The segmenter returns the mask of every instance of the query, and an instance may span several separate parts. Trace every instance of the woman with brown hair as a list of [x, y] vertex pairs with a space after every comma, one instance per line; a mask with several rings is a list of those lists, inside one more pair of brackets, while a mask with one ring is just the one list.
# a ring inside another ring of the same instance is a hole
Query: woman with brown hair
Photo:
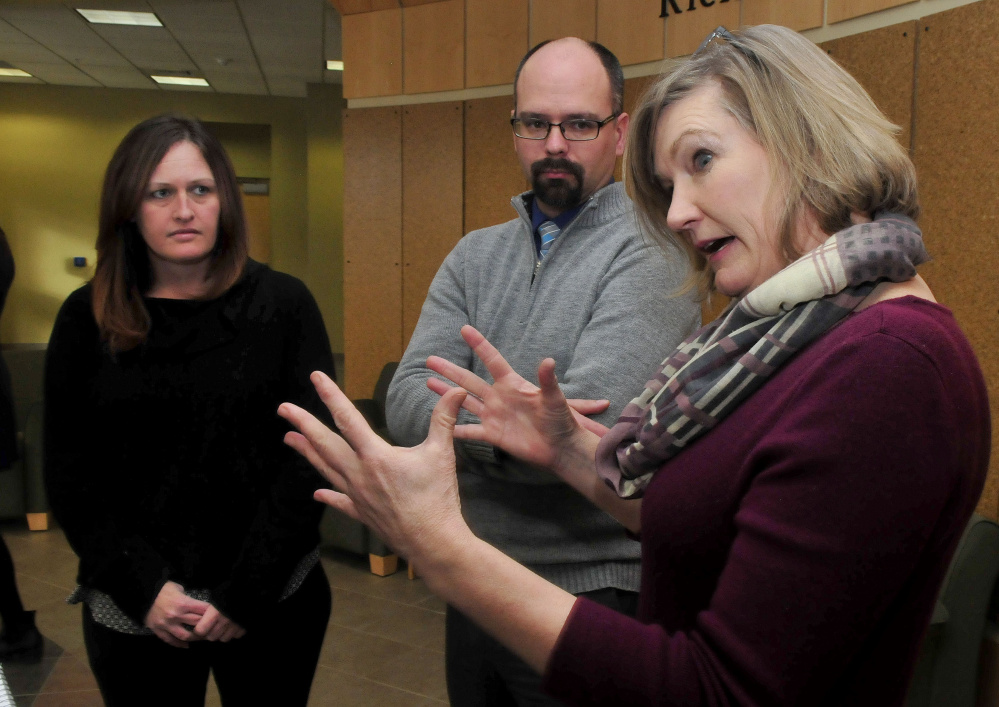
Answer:
[[95, 278], [67, 298], [56, 319], [46, 359], [45, 461], [47, 490], [54, 514], [80, 558], [79, 584], [70, 601], [83, 603], [84, 634], [91, 665], [107, 704], [203, 704], [209, 670], [227, 704], [306, 704], [330, 610], [330, 592], [318, 557], [319, 510], [309, 497], [318, 484], [310, 469], [280, 444], [283, 424], [272, 410], [290, 396], [317, 412], [322, 408], [309, 386], [308, 373], [316, 368], [333, 373], [332, 357], [319, 309], [302, 282], [247, 259], [246, 227], [235, 172], [219, 141], [198, 120], [167, 114], [141, 122], [122, 140], [108, 165], [101, 198]]
[[[950, 311], [937, 302], [915, 268], [927, 258], [919, 228], [915, 170], [888, 122], [856, 81], [815, 45], [787, 28], [760, 25], [732, 33], [717, 29], [694, 56], [663, 73], [632, 116], [628, 152], [629, 188], [649, 234], [684, 246], [700, 276], [697, 284], [734, 298], [728, 310], [671, 352], [609, 430], [574, 412], [558, 387], [552, 358], [539, 365], [539, 387], [517, 375], [482, 335], [468, 326], [461, 333], [491, 374], [489, 382], [440, 357], [429, 357], [428, 367], [464, 389], [430, 377], [428, 385], [441, 395], [426, 441], [413, 449], [393, 449], [375, 435], [334, 384], [319, 372], [312, 377], [343, 432], [341, 439], [293, 404], [279, 409], [301, 432], [286, 436], [342, 493], [320, 490], [316, 497], [362, 520], [417, 566], [428, 585], [543, 674], [545, 689], [571, 705], [901, 705], [944, 575], [983, 486], [990, 450], [989, 403], [978, 361]], [[549, 469], [642, 540], [642, 573], [638, 617], [631, 618], [560, 590], [474, 536], [463, 520], [457, 498], [452, 437], [488, 442], [527, 462]], [[479, 418], [480, 424], [454, 426], [460, 405]]]

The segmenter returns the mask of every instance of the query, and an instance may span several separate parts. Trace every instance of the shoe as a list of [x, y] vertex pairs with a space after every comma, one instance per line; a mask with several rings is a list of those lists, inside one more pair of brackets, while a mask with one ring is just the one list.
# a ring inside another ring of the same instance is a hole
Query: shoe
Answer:
[[44, 641], [42, 636], [35, 625], [35, 611], [24, 612], [22, 624], [17, 627], [5, 625], [3, 630], [0, 634], [0, 661], [37, 660], [41, 658]]

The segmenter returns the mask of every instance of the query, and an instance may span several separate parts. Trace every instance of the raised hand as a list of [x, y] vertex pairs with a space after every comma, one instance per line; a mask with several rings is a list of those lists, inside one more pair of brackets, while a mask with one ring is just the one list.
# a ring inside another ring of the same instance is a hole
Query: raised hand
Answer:
[[175, 582], [168, 581], [161, 589], [145, 618], [145, 625], [152, 630], [154, 634], [169, 645], [180, 648], [187, 648], [190, 641], [201, 640], [202, 636], [197, 635], [189, 628], [197, 625], [211, 605], [188, 596], [184, 592], [183, 587]]
[[[524, 461], [549, 469], [573, 488], [635, 532], [640, 528], [640, 501], [623, 501], [596, 475], [595, 454], [598, 443], [606, 428], [581, 414], [601, 411], [607, 407], [608, 401], [566, 400], [557, 383], [553, 359], [545, 359], [538, 368], [539, 388], [516, 373], [494, 347], [474, 327], [466, 326], [461, 329], [462, 336], [487, 368], [494, 381], [491, 385], [473, 373], [439, 357], [429, 357], [427, 366], [470, 393], [461, 406], [480, 418], [480, 424], [460, 425], [454, 428], [454, 437], [485, 441]], [[430, 377], [427, 387], [441, 395], [451, 395], [453, 390], [445, 381]]]
[[458, 496], [452, 435], [458, 411], [466, 394], [460, 388], [449, 391], [435, 407], [427, 440], [413, 448], [393, 447], [372, 431], [364, 419], [333, 381], [319, 371], [311, 377], [318, 393], [331, 412], [342, 437], [335, 434], [308, 412], [290, 403], [283, 403], [277, 412], [300, 431], [286, 433], [285, 442], [301, 454], [330, 481], [337, 491], [323, 489], [315, 492], [315, 498], [366, 524], [400, 554], [419, 564], [426, 551], [431, 552], [457, 539], [472, 536], [461, 516]]
[[[465, 325], [461, 331], [462, 336], [487, 368], [494, 381], [491, 385], [475, 374], [442, 358], [433, 356], [428, 359], [426, 366], [471, 393], [463, 402], [464, 408], [479, 418], [481, 424], [461, 425], [455, 429], [455, 437], [487, 442], [524, 461], [557, 471], [567, 453], [578, 454], [578, 446], [589, 432], [600, 437], [607, 429], [583, 415], [605, 410], [609, 401], [566, 400], [559, 386], [554, 372], [555, 362], [551, 358], [543, 360], [538, 369], [539, 388], [520, 376], [491, 344], [475, 328]], [[430, 377], [427, 387], [441, 395], [452, 389], [446, 382]], [[587, 451], [592, 446], [586, 441]]]

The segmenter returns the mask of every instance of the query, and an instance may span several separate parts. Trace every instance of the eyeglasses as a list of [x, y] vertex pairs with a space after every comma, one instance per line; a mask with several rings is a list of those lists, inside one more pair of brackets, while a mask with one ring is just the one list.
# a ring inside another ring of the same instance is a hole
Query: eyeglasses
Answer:
[[735, 43], [735, 37], [723, 26], [718, 26], [715, 30], [710, 33], [701, 43], [691, 56], [691, 58], [697, 57], [715, 39], [722, 39], [731, 43]]
[[533, 140], [543, 140], [547, 138], [552, 127], [558, 127], [566, 140], [573, 141], [591, 141], [597, 138], [602, 127], [618, 117], [621, 113], [616, 113], [601, 121], [586, 119], [572, 119], [557, 123], [535, 118], [511, 118], [510, 122], [517, 137]]
[[766, 66], [755, 53], [723, 26], [718, 26], [715, 30], [710, 33], [701, 43], [691, 56], [692, 59], [697, 57], [704, 52], [711, 42], [717, 39], [726, 41], [740, 53], [748, 59], [762, 71], [768, 71]]

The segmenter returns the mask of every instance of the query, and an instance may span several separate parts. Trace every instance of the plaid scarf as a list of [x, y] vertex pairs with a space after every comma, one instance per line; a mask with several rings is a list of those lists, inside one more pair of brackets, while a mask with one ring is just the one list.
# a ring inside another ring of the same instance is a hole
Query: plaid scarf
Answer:
[[617, 422], [600, 441], [596, 457], [598, 473], [622, 498], [640, 497], [657, 469], [714, 426], [762, 386], [771, 375], [807, 345], [827, 332], [861, 303], [880, 281], [902, 282], [916, 276], [915, 266], [928, 259], [918, 227], [910, 218], [897, 214], [881, 213], [872, 222], [853, 226], [837, 233], [763, 283], [740, 300], [733, 302], [716, 320], [691, 335], [664, 362], [642, 393], [626, 406]]

